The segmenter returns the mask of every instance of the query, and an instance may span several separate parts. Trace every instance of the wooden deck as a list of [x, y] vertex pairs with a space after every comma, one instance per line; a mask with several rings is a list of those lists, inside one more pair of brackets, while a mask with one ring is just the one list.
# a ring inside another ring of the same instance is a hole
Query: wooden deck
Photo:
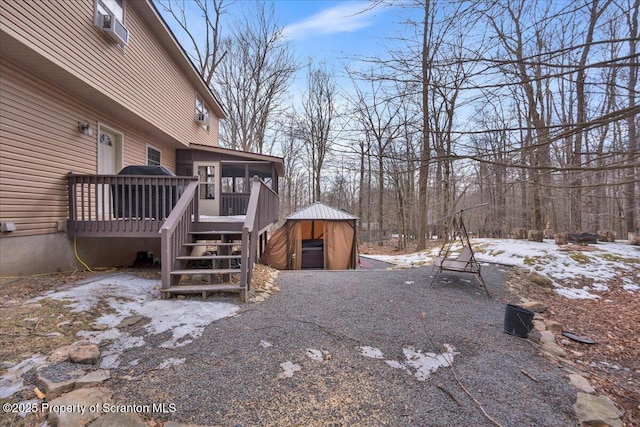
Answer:
[[[256, 176], [253, 180], [244, 214], [229, 216], [199, 216], [199, 183], [197, 177], [152, 176], [88, 175], [68, 174], [69, 207], [68, 236], [73, 237], [98, 238], [159, 238], [161, 242], [162, 288], [161, 293], [164, 298], [177, 294], [200, 293], [204, 296], [215, 291], [239, 291], [244, 300], [249, 289], [253, 266], [266, 240], [266, 231], [278, 218], [279, 200], [277, 194]], [[206, 283], [198, 284], [187, 281], [181, 285], [183, 277], [206, 276]]]

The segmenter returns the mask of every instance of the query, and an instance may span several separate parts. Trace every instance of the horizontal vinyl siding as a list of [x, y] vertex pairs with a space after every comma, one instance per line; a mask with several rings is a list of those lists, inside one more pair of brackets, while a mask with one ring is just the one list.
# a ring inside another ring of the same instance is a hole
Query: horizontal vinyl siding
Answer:
[[[116, 101], [126, 109], [143, 118], [183, 144], [195, 143], [217, 145], [217, 129], [207, 132], [194, 122], [195, 89], [149, 30], [128, 4], [131, 0], [126, 0], [125, 23], [130, 35], [128, 46], [123, 50], [104, 33], [93, 25], [94, 0], [60, 1], [24, 0], [12, 2], [1, 2], [3, 24], [9, 32], [41, 54], [68, 71], [76, 78], [80, 79]], [[217, 121], [212, 119], [212, 125], [217, 125]]]
[[[175, 172], [175, 150], [166, 143], [150, 139], [135, 129], [95, 110], [92, 106], [48, 85], [42, 80], [8, 61], [0, 58], [0, 143], [0, 221], [16, 221], [18, 231], [10, 233], [2, 233], [1, 237], [13, 237], [57, 232], [57, 221], [68, 219], [67, 185], [66, 176], [68, 172], [95, 174], [97, 170], [97, 124], [101, 123], [122, 133], [124, 141], [123, 166], [146, 163], [146, 144], [149, 143], [161, 151], [162, 165]], [[77, 122], [88, 120], [95, 132], [92, 137], [81, 134], [77, 128]]]

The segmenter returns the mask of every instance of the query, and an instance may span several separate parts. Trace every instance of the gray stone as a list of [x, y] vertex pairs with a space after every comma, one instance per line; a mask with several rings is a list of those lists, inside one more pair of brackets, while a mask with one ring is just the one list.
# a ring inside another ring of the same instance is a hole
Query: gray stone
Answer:
[[533, 312], [542, 313], [548, 310], [548, 306], [545, 304], [541, 302], [535, 301], [531, 301], [523, 304], [522, 307]]
[[67, 392], [73, 390], [77, 379], [82, 377], [87, 373], [83, 366], [68, 362], [63, 362], [43, 367], [36, 371], [36, 385], [46, 396], [46, 400], [50, 401]]
[[121, 427], [148, 427], [148, 424], [143, 421], [140, 416], [134, 413], [115, 413], [111, 412], [98, 418], [94, 421], [90, 423], [87, 427], [112, 427], [116, 426]]
[[569, 381], [571, 385], [585, 393], [590, 394], [594, 394], [596, 391], [586, 378], [580, 375], [576, 374], [569, 374]]
[[546, 343], [550, 342], [551, 343], [555, 343], [555, 337], [553, 333], [545, 330], [540, 332], [540, 340], [542, 343]]
[[525, 277], [531, 282], [538, 286], [545, 288], [552, 288], [553, 286], [553, 282], [551, 279], [544, 275], [540, 273], [536, 272], [532, 272]]
[[564, 349], [554, 342], [544, 342], [542, 345], [542, 349], [553, 355], [560, 357], [567, 357], [567, 354]]
[[573, 407], [580, 423], [587, 425], [606, 425], [612, 427], [622, 427], [623, 425], [620, 419], [622, 414], [615, 406], [611, 399], [605, 396], [599, 396], [578, 392], [576, 401]]
[[118, 329], [124, 329], [128, 327], [132, 326], [144, 319], [144, 317], [142, 316], [137, 315], [135, 316], [130, 316], [122, 320], [117, 326]]
[[102, 413], [99, 411], [90, 411], [89, 407], [100, 408], [105, 403], [110, 403], [113, 392], [107, 388], [102, 387], [100, 388], [86, 388], [72, 391], [50, 402], [49, 407], [68, 408], [72, 410], [65, 412], [61, 412], [47, 411], [49, 424], [53, 427], [82, 427], [99, 417]]
[[100, 355], [100, 350], [96, 344], [85, 345], [76, 347], [70, 351], [69, 356], [71, 360], [76, 363], [89, 364], [93, 364], [97, 362]]
[[75, 389], [94, 386], [99, 384], [110, 379], [110, 372], [111, 371], [107, 370], [100, 369], [95, 371], [91, 372], [76, 380], [74, 387]]

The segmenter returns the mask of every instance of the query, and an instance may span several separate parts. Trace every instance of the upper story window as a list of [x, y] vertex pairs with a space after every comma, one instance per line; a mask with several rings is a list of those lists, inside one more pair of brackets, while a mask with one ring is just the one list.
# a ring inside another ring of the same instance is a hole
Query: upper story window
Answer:
[[195, 108], [195, 121], [201, 124], [208, 132], [209, 128], [210, 116], [210, 112], [208, 107], [198, 93], [196, 95]]
[[152, 166], [160, 166], [161, 164], [161, 151], [149, 145], [147, 145], [147, 165]]
[[128, 44], [129, 36], [129, 32], [124, 25], [124, 15], [125, 13], [124, 0], [95, 0], [95, 11], [94, 24], [101, 29], [117, 42], [123, 47]]

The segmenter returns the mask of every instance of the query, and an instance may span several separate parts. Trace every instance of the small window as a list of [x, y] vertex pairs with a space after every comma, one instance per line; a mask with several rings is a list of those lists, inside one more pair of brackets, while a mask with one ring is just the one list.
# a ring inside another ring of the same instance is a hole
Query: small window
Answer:
[[207, 131], [209, 130], [210, 112], [208, 107], [201, 98], [199, 94], [196, 94], [195, 111], [195, 121], [201, 124]]
[[147, 165], [152, 166], [160, 166], [161, 164], [161, 151], [156, 149], [153, 147], [149, 145], [147, 145]]

